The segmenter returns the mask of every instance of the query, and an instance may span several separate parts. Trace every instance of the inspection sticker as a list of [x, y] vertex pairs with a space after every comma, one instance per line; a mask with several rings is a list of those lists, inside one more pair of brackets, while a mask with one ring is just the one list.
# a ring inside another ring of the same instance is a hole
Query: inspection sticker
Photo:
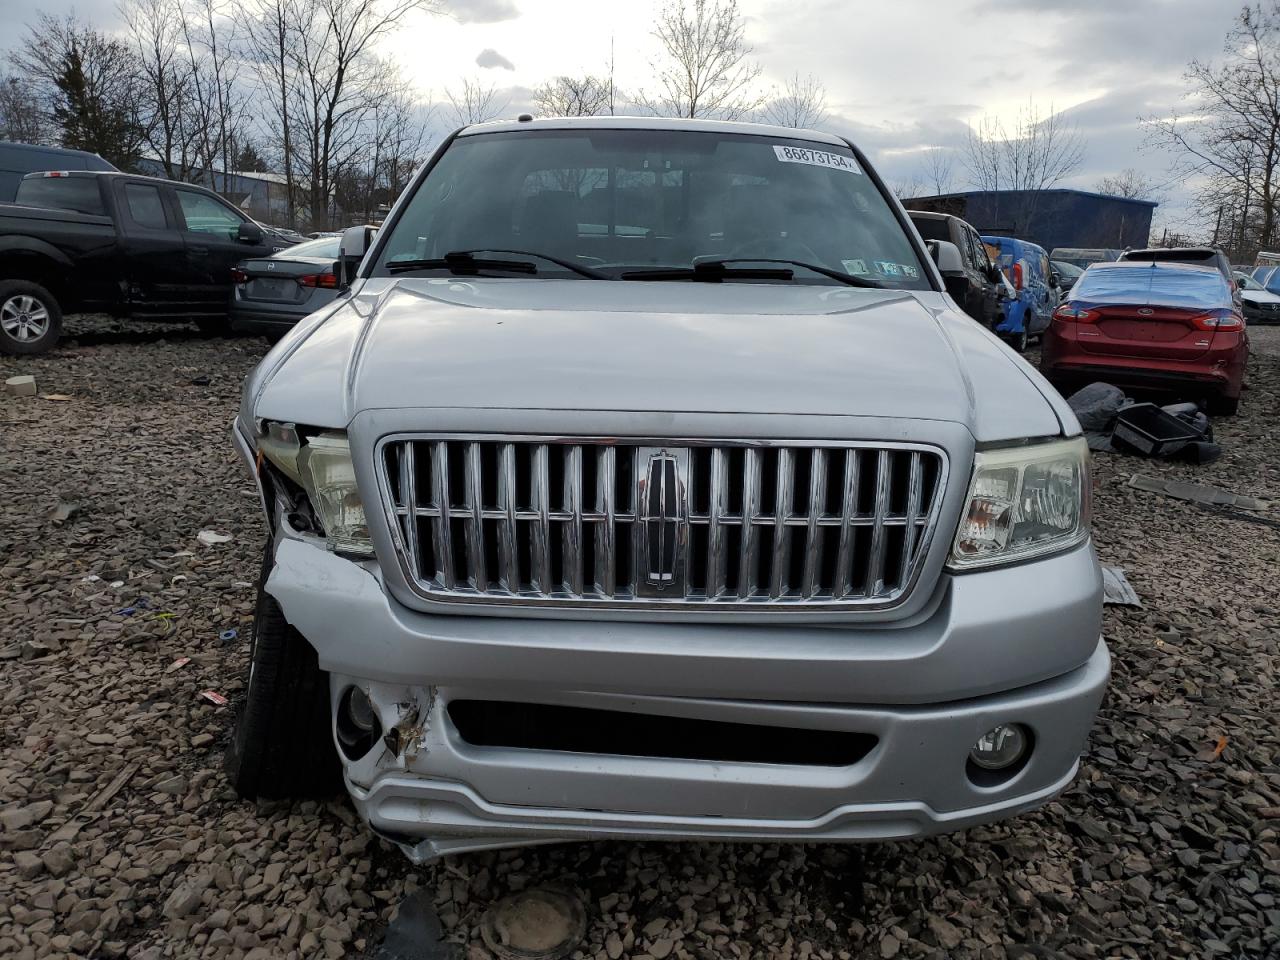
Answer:
[[855, 160], [851, 157], [815, 149], [781, 145], [774, 145], [773, 148], [778, 161], [798, 163], [843, 170], [861, 175], [862, 173]]

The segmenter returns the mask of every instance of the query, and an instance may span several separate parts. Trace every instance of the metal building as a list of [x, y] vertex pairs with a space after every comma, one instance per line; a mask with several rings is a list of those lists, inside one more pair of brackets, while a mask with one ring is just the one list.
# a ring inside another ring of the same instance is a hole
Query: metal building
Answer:
[[1111, 196], [1071, 189], [1051, 189], [1042, 191], [970, 191], [902, 200], [905, 208], [957, 215], [972, 225], [981, 233], [1012, 236], [1031, 241], [1049, 250], [1059, 247], [1112, 248], [1144, 247], [1148, 245], [1152, 216], [1157, 202]]

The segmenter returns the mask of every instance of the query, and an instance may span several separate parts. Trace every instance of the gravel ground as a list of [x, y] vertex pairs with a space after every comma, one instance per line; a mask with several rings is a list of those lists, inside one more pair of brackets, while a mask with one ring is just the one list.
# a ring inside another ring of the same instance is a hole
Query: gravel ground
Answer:
[[[31, 372], [48, 398], [0, 398], [0, 757], [0, 956], [337, 956], [369, 950], [400, 899], [419, 888], [432, 897], [446, 932], [474, 960], [486, 957], [477, 928], [487, 906], [513, 891], [548, 882], [579, 891], [589, 920], [580, 957], [984, 957], [1280, 957], [1280, 752], [1276, 725], [1280, 528], [1128, 488], [1133, 471], [1221, 485], [1239, 493], [1280, 499], [1280, 328], [1259, 328], [1241, 417], [1216, 423], [1226, 454], [1203, 468], [1102, 455], [1096, 463], [1096, 538], [1103, 561], [1123, 565], [1146, 605], [1142, 610], [1108, 609], [1106, 631], [1116, 663], [1113, 681], [1077, 783], [1044, 810], [1011, 822], [926, 841], [858, 846], [582, 843], [460, 858], [418, 870], [358, 825], [346, 803], [253, 806], [234, 799], [219, 768], [232, 710], [201, 698], [208, 689], [235, 699], [240, 687], [263, 531], [255, 496], [227, 440], [241, 378], [264, 351], [259, 340], [206, 339], [192, 331], [83, 321], [56, 354], [34, 360], [0, 359], [0, 378]], [[202, 529], [230, 535], [226, 544], [201, 545]]]

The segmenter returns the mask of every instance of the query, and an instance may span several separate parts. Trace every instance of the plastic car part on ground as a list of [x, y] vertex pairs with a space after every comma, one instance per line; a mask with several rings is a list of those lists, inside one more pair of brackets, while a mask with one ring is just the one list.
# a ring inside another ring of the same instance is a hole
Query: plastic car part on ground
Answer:
[[1103, 565], [1101, 569], [1103, 579], [1104, 605], [1127, 606], [1141, 608], [1143, 605], [1136, 592], [1128, 581], [1123, 567], [1117, 567]]
[[1178, 403], [1160, 407], [1150, 403], [1134, 403], [1116, 386], [1102, 382], [1095, 382], [1073, 393], [1067, 401], [1080, 423], [1091, 451], [1100, 452], [1121, 452], [1161, 458], [1177, 458], [1197, 463], [1209, 463], [1221, 456], [1221, 449], [1213, 440], [1212, 425], [1196, 403]]
[[1239, 495], [1218, 487], [1134, 474], [1130, 480], [1130, 486], [1139, 489], [1206, 505], [1234, 507], [1247, 510], [1259, 510], [1266, 507], [1265, 501], [1249, 496]]

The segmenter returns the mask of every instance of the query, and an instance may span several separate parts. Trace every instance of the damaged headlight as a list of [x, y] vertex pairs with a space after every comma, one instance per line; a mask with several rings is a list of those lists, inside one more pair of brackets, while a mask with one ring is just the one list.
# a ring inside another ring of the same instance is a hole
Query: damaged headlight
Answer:
[[1088, 537], [1090, 482], [1088, 447], [1083, 437], [1030, 446], [977, 452], [967, 501], [951, 552], [950, 565], [958, 570], [1016, 561], [1058, 551], [1082, 542]]
[[364, 508], [358, 489], [346, 434], [336, 431], [327, 431], [303, 439], [292, 424], [268, 423], [259, 443], [259, 452], [285, 475], [303, 487], [316, 518], [322, 526], [330, 549], [342, 553], [370, 556], [374, 553]]

